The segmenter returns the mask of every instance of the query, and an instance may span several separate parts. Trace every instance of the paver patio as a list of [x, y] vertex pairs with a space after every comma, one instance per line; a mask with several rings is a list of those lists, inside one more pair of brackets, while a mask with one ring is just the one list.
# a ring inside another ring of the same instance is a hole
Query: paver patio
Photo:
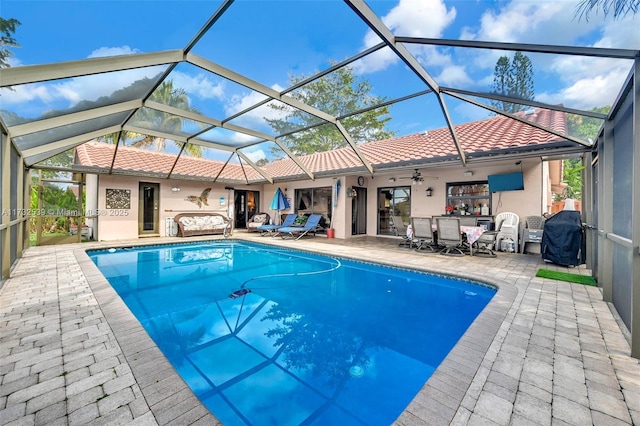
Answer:
[[[456, 258], [416, 252], [397, 246], [397, 241], [386, 238], [356, 238], [346, 241], [316, 237], [294, 242], [237, 232], [233, 237], [279, 245], [474, 278], [497, 285], [500, 290], [397, 421], [401, 425], [444, 424], [521, 425], [534, 424], [609, 425], [640, 424], [640, 363], [629, 355], [630, 347], [608, 303], [604, 303], [599, 288], [534, 277], [538, 267], [566, 269], [542, 262], [539, 256], [502, 253], [492, 259], [474, 257]], [[89, 248], [149, 243], [197, 241], [203, 238], [160, 239], [29, 248], [0, 290], [0, 424], [22, 425], [131, 424], [217, 424], [216, 420], [187, 387], [83, 251]], [[589, 273], [582, 266], [569, 272]]]

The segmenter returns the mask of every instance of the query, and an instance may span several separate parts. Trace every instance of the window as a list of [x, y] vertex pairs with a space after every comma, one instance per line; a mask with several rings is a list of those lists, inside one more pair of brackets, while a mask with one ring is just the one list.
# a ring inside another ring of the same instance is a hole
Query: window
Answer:
[[330, 224], [332, 209], [332, 186], [325, 187], [301, 189], [295, 190], [295, 201], [294, 210], [299, 215], [321, 214], [323, 217], [320, 221], [320, 225], [324, 228], [328, 228]]
[[490, 196], [488, 181], [474, 181], [470, 182], [447, 183], [447, 211], [456, 214], [466, 214], [491, 215], [491, 194]]

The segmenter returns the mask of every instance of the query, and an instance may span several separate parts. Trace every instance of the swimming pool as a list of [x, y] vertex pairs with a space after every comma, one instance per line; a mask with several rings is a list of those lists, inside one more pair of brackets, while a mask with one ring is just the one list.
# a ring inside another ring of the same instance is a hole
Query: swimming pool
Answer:
[[89, 255], [180, 374], [204, 404], [225, 424], [389, 424], [399, 415], [478, 314], [496, 293], [492, 288], [437, 276], [297, 251], [235, 241], [219, 241], [204, 243], [93, 251]]

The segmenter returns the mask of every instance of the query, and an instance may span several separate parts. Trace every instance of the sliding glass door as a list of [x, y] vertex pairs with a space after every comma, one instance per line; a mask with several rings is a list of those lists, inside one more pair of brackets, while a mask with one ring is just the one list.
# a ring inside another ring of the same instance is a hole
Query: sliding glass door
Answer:
[[393, 216], [400, 216], [403, 222], [408, 223], [410, 218], [411, 206], [411, 186], [405, 186], [401, 187], [387, 187], [378, 189], [378, 235], [396, 235], [395, 227], [393, 220]]

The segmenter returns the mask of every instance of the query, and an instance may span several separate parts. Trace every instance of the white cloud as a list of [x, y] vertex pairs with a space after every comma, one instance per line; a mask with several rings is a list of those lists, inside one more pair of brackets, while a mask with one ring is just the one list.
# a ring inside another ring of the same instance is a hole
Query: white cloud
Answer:
[[267, 157], [264, 151], [260, 149], [255, 149], [257, 150], [250, 151], [244, 150], [242, 151], [245, 156], [255, 163], [256, 162]]
[[57, 81], [15, 86], [13, 91], [5, 90], [2, 94], [2, 104], [16, 106], [18, 110], [21, 106], [34, 108], [25, 104], [39, 101], [42, 109], [39, 115], [49, 109], [64, 109], [72, 107], [82, 100], [93, 101], [103, 96], [109, 96], [114, 92], [123, 88], [135, 81], [146, 77], [150, 78], [155, 76], [161, 71], [161, 67], [148, 67], [146, 68], [86, 76]]
[[464, 66], [456, 65], [448, 65], [442, 69], [442, 72], [434, 78], [438, 83], [444, 86], [455, 87], [467, 87], [473, 83], [472, 79], [468, 75], [465, 70]]
[[137, 49], [133, 49], [128, 46], [120, 46], [118, 47], [101, 47], [93, 51], [88, 57], [89, 58], [108, 57], [135, 54], [142, 53]]
[[621, 89], [621, 85], [628, 73], [628, 69], [620, 67], [605, 74], [596, 75], [582, 78], [572, 82], [566, 87], [558, 91], [550, 93], [546, 92], [536, 95], [536, 100], [551, 104], [563, 104], [570, 107], [588, 110], [593, 108], [612, 104]]
[[9, 56], [6, 60], [6, 61], [10, 67], [16, 67], [21, 66], [23, 65], [21, 60], [13, 56]]
[[[104, 74], [91, 75], [42, 83], [36, 83], [16, 86], [13, 91], [3, 91], [2, 102], [7, 105], [32, 108], [26, 103], [39, 102], [41, 110], [37, 116], [50, 109], [63, 109], [72, 107], [82, 100], [94, 101], [102, 96], [108, 96], [117, 90], [123, 89], [135, 81], [144, 78], [150, 78], [159, 74], [165, 68], [161, 66], [150, 67], [121, 71]], [[120, 47], [103, 47], [95, 50], [90, 54], [89, 58], [105, 57], [138, 53], [140, 52], [127, 46]]]
[[640, 49], [640, 30], [638, 30], [638, 26], [640, 23], [640, 14], [634, 18], [631, 16], [621, 20], [613, 21], [607, 21], [602, 28], [602, 37], [593, 45], [596, 47], [611, 48]]
[[[415, 37], [433, 38], [441, 36], [444, 29], [454, 21], [456, 14], [455, 8], [448, 9], [442, 0], [400, 0], [397, 6], [381, 19], [386, 26], [396, 35]], [[382, 70], [400, 60], [391, 50], [387, 48], [368, 56], [354, 65], [355, 71], [360, 74]], [[368, 48], [380, 42], [379, 37], [370, 29], [364, 37], [364, 48]]]
[[[254, 128], [266, 132], [270, 129], [265, 119], [283, 119], [287, 114], [283, 111], [274, 110], [266, 104], [254, 109], [231, 121], [234, 124], [249, 128]], [[260, 93], [252, 91], [253, 92], [234, 95], [229, 103], [225, 107], [225, 113], [229, 116], [244, 110], [266, 99], [266, 96]], [[279, 92], [284, 89], [275, 83], [271, 88]]]
[[243, 145], [249, 143], [255, 142], [262, 139], [253, 136], [241, 133], [236, 132], [232, 132], [231, 135], [230, 139], [233, 144], [238, 144]]
[[489, 10], [484, 13], [480, 20], [480, 28], [475, 32], [469, 28], [463, 29], [463, 35], [468, 38], [485, 41], [516, 42], [563, 45], [573, 44], [577, 38], [585, 35], [597, 28], [596, 22], [580, 22], [573, 19], [575, 3], [567, 1], [558, 1], [554, 2], [544, 1], [537, 2], [525, 1], [510, 1], [497, 11]]
[[490, 113], [486, 110], [480, 107], [474, 105], [467, 102], [461, 102], [455, 106], [454, 109], [458, 114], [470, 121], [477, 121], [485, 119], [489, 117]]
[[[605, 19], [601, 16], [595, 16], [588, 22], [574, 18], [575, 2], [547, 2], [511, 1], [499, 9], [486, 11], [480, 20], [479, 29], [464, 28], [461, 33], [462, 38], [489, 41], [559, 45], [567, 45], [638, 49], [640, 45], [640, 33], [637, 29], [637, 22], [632, 15], [620, 20]], [[609, 104], [615, 99], [630, 68], [630, 61], [562, 55], [527, 54], [532, 60], [540, 87], [536, 86], [536, 100], [553, 104], [562, 103], [567, 106], [588, 109]], [[481, 50], [476, 53], [472, 63], [477, 69], [492, 70], [498, 57], [510, 52]], [[554, 82], [560, 89], [550, 89], [547, 82]]]
[[78, 101], [85, 100], [95, 100], [102, 96], [109, 96], [114, 92], [124, 88], [136, 81], [146, 78], [151, 78], [156, 76], [165, 68], [160, 66], [142, 68], [115, 72], [104, 74], [100, 74], [73, 78], [67, 81], [64, 80], [53, 84], [51, 88], [55, 91], [58, 98], [66, 99], [69, 103], [68, 107], [75, 105]]
[[170, 76], [174, 83], [174, 88], [182, 88], [191, 96], [196, 96], [203, 99], [224, 99], [224, 81], [216, 82], [203, 73], [192, 76], [181, 72], [175, 71]]
[[[249, 94], [245, 93], [233, 95], [229, 103], [225, 108], [226, 115], [232, 115], [239, 112], [244, 110], [255, 104], [261, 102], [268, 97], [258, 92], [252, 91]], [[281, 89], [274, 89], [279, 91], [283, 89]]]

